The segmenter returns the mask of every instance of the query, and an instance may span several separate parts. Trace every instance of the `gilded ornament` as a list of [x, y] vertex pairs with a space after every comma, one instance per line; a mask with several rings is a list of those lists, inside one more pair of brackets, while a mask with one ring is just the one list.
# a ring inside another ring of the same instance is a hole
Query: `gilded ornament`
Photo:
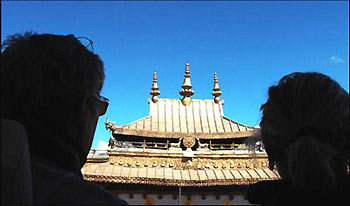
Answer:
[[192, 87], [190, 77], [189, 67], [189, 63], [187, 62], [186, 61], [186, 66], [184, 78], [184, 82], [182, 86], [182, 88], [179, 92], [180, 95], [183, 96], [182, 101], [183, 105], [187, 106], [191, 104], [192, 102], [191, 97], [194, 93], [195, 92], [191, 89]]
[[196, 141], [196, 139], [192, 136], [187, 136], [183, 138], [183, 145], [187, 148], [191, 148], [195, 145]]
[[215, 103], [219, 103], [220, 101], [220, 96], [222, 95], [222, 91], [221, 93], [219, 85], [218, 82], [218, 80], [216, 72], [214, 74], [214, 86], [212, 94], [214, 97], [214, 101]]
[[160, 93], [157, 82], [157, 76], [155, 71], [154, 73], [153, 82], [150, 94], [152, 95], [152, 99], [153, 103], [159, 102], [158, 101], [158, 95], [160, 95]]

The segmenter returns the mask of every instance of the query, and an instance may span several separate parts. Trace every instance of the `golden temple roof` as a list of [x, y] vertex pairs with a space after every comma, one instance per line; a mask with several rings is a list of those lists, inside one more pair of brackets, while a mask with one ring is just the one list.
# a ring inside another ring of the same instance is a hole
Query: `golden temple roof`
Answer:
[[267, 158], [263, 155], [252, 158], [248, 155], [226, 155], [223, 157], [212, 155], [206, 156], [201, 155], [183, 162], [182, 157], [176, 155], [155, 153], [155, 154], [140, 152], [112, 152], [109, 160], [102, 163], [95, 163], [91, 157], [87, 162], [82, 169], [84, 179], [89, 181], [111, 183], [140, 184], [170, 186], [208, 186], [231, 185], [245, 185], [254, 183], [263, 180], [271, 180], [280, 178], [276, 171], [271, 171], [267, 166]]
[[[253, 127], [236, 122], [224, 116], [223, 106], [224, 101], [220, 99], [221, 93], [216, 72], [214, 76], [214, 87], [211, 95], [215, 97], [211, 100], [191, 99], [194, 92], [190, 81], [189, 64], [186, 63], [184, 82], [180, 91], [181, 99], [158, 98], [159, 92], [156, 73], [154, 75], [151, 92], [152, 98], [148, 99], [149, 109], [149, 115], [126, 125], [119, 126], [107, 119], [105, 124], [107, 129], [111, 130], [116, 140], [110, 139], [111, 148], [108, 152], [108, 158], [104, 156], [97, 157], [89, 156], [88, 161], [82, 169], [83, 178], [89, 181], [109, 183], [139, 184], [171, 186], [209, 186], [242, 185], [250, 184], [263, 180], [279, 179], [278, 172], [268, 169], [268, 161], [266, 153], [260, 151], [255, 154], [255, 150], [245, 150], [248, 146], [239, 139], [232, 139], [250, 137], [260, 131]], [[149, 138], [133, 138], [128, 136], [145, 137]], [[170, 138], [160, 140], [155, 138]], [[247, 153], [241, 153], [244, 149]], [[118, 138], [124, 135], [125, 138]]]
[[158, 96], [160, 93], [158, 86], [156, 72], [154, 72], [152, 88], [150, 93], [153, 97], [148, 99], [149, 107], [149, 115], [126, 125], [120, 126], [116, 126], [114, 122], [106, 121], [106, 128], [112, 131], [114, 135], [131, 135], [145, 137], [176, 138], [187, 136], [194, 136], [199, 139], [212, 139], [233, 138], [248, 137], [254, 135], [256, 128], [236, 122], [224, 116], [223, 107], [224, 101], [220, 99], [221, 93], [218, 81], [217, 74], [214, 72], [214, 86], [212, 94], [215, 98], [212, 100], [191, 99], [191, 97], [194, 93], [190, 79], [189, 63], [186, 61], [186, 66], [183, 85], [179, 93], [184, 98], [178, 99], [159, 98]]
[[148, 102], [150, 106], [150, 115], [123, 126], [117, 126], [113, 123], [108, 121], [106, 123], [106, 128], [110, 129], [114, 134], [133, 135], [148, 137], [178, 138], [185, 135], [193, 135], [201, 139], [217, 139], [224, 138], [247, 137], [253, 135], [255, 128], [238, 123], [224, 116], [222, 105], [224, 101], [220, 100], [217, 104], [214, 100], [206, 100], [192, 99], [192, 103], [187, 106], [183, 105], [182, 101], [177, 99], [173, 99], [159, 98], [157, 102], [151, 101], [150, 98]]

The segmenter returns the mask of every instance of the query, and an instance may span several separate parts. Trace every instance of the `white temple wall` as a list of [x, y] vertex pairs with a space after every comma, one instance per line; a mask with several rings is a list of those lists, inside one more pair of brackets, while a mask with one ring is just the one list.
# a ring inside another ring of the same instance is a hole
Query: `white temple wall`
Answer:
[[163, 194], [159, 199], [159, 195], [150, 193], [147, 194], [146, 199], [144, 194], [137, 193], [132, 195], [132, 198], [129, 194], [123, 193], [119, 193], [119, 198], [120, 198], [126, 201], [131, 205], [252, 205], [244, 197], [243, 195], [235, 195], [231, 201], [229, 195], [221, 195], [217, 197], [216, 195], [206, 195], [204, 199], [203, 199], [202, 195], [191, 195], [189, 199], [187, 195], [182, 195], [179, 202], [177, 198], [175, 200], [173, 194]]

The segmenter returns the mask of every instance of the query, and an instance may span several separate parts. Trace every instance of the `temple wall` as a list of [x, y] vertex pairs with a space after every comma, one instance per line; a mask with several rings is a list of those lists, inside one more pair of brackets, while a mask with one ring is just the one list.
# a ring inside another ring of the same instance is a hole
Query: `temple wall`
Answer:
[[202, 195], [195, 194], [190, 196], [184, 195], [181, 196], [180, 201], [171, 194], [163, 194], [161, 197], [157, 194], [148, 193], [146, 197], [142, 194], [138, 193], [132, 195], [124, 193], [119, 193], [118, 197], [126, 201], [131, 205], [189, 205], [252, 205], [245, 198], [243, 195], [235, 195], [230, 199], [229, 195], [222, 195], [218, 196], [214, 195], [207, 195], [203, 199]]

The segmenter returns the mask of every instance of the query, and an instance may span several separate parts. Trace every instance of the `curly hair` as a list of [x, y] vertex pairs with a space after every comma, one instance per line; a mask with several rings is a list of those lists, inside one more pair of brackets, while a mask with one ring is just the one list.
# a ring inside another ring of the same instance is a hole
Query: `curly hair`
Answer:
[[69, 127], [69, 123], [64, 123], [64, 121], [69, 115], [74, 114], [79, 110], [76, 99], [86, 96], [90, 96], [100, 92], [102, 88], [105, 76], [103, 63], [98, 56], [90, 51], [73, 35], [38, 34], [30, 32], [23, 34], [15, 34], [8, 37], [1, 46], [1, 72], [2, 76], [1, 83], [2, 88], [1, 97], [1, 117], [15, 120], [23, 124], [29, 132], [37, 130], [45, 130], [58, 133], [65, 130]]
[[[304, 188], [320, 186], [324, 188], [326, 185], [337, 184], [334, 182], [330, 183], [331, 179], [336, 179], [336, 177], [346, 174], [349, 166], [349, 150], [350, 146], [349, 131], [349, 94], [336, 82], [329, 77], [323, 74], [312, 72], [302, 73], [296, 72], [285, 76], [280, 80], [278, 84], [270, 87], [268, 91], [268, 99], [266, 103], [261, 106], [262, 113], [262, 120], [260, 123], [262, 139], [269, 159], [270, 169], [274, 169], [275, 163], [282, 178], [289, 179], [295, 184]], [[324, 184], [321, 182], [324, 178]]]

